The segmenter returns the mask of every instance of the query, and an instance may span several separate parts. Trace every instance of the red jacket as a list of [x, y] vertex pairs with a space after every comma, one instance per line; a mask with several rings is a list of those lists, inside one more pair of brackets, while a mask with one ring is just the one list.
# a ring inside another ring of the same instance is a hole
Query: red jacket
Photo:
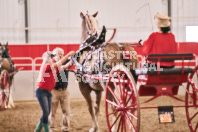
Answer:
[[[177, 44], [175, 40], [175, 36], [171, 33], [164, 33], [154, 32], [154, 34], [153, 32], [145, 42], [144, 40], [143, 47], [143, 52], [145, 56], [149, 55], [150, 54], [164, 54], [173, 53], [177, 53]], [[175, 65], [173, 61], [172, 63], [171, 61], [169, 62], [162, 62], [161, 61], [160, 66], [173, 66]]]

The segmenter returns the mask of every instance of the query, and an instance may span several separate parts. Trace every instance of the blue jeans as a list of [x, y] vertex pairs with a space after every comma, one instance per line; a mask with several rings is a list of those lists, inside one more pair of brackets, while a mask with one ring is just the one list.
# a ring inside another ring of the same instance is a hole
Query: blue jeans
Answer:
[[40, 88], [37, 88], [36, 92], [36, 96], [41, 107], [43, 112], [43, 114], [40, 120], [42, 121], [40, 122], [47, 124], [48, 122], [48, 117], [50, 113], [52, 100], [52, 96], [51, 92]]

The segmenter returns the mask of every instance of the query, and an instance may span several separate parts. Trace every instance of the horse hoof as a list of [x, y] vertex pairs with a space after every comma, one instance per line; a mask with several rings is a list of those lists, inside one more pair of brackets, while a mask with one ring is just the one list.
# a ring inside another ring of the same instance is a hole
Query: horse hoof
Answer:
[[117, 132], [117, 126], [113, 126], [111, 130], [111, 132]]
[[93, 128], [92, 128], [88, 131], [91, 132], [100, 132], [99, 128], [98, 130], [97, 130]]
[[92, 128], [88, 131], [91, 132], [95, 132], [94, 128]]

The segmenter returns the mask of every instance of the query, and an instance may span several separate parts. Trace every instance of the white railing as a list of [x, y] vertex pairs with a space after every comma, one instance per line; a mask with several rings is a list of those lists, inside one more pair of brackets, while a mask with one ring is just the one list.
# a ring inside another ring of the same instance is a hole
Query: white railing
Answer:
[[[33, 59], [30, 57], [12, 57], [12, 60], [26, 60], [31, 62], [27, 64], [21, 63], [15, 64], [15, 66], [22, 66], [22, 67], [26, 66], [30, 66], [31, 68], [31, 70], [33, 73], [32, 77], [33, 81], [33, 87], [35, 87], [36, 78], [35, 76], [36, 68], [37, 66], [41, 66], [41, 63], [37, 63], [38, 60], [42, 60], [42, 57], [37, 57], [34, 59]], [[198, 65], [198, 57], [196, 57], [196, 59], [189, 61], [186, 60], [184, 61], [185, 65], [189, 63], [191, 65], [188, 65], [192, 68], [193, 68]], [[144, 57], [141, 55], [137, 55], [139, 60], [140, 60], [140, 63], [144, 62]], [[180, 61], [176, 61], [176, 63], [182, 63], [182, 61], [178, 60]], [[195, 65], [195, 66], [191, 64], [194, 63]]]
[[[12, 60], [24, 60], [31, 61], [31, 63], [25, 64], [23, 63], [15, 64], [15, 66], [23, 66], [21, 67], [27, 66], [31, 66], [32, 71], [34, 67], [34, 62], [32, 58], [30, 57], [12, 57]], [[33, 73], [33, 77], [34, 79], [34, 75]], [[33, 85], [34, 87], [34, 83], [33, 81]]]
[[16, 64], [14, 65], [17, 66], [31, 66], [33, 70], [33, 64], [34, 66], [33, 59], [30, 57], [13, 57], [10, 59], [15, 60], [24, 60], [31, 61], [31, 63], [27, 64], [22, 63]]
[[33, 74], [33, 87], [35, 88], [36, 77], [35, 76], [36, 66], [41, 66], [41, 63], [37, 64], [37, 63], [38, 60], [42, 60], [42, 57], [36, 57], [33, 61], [33, 70], [32, 68]]
[[41, 62], [40, 64], [35, 63], [39, 60], [42, 60], [42, 57], [36, 57], [33, 61], [33, 65], [34, 63], [33, 67], [33, 71], [37, 70], [36, 69], [36, 66], [41, 66]]

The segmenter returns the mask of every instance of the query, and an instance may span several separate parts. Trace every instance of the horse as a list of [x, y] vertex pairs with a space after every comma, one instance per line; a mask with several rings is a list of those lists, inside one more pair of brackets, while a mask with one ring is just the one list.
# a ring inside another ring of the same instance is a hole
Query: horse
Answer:
[[[96, 74], [109, 73], [111, 68], [115, 65], [119, 63], [124, 63], [122, 64], [126, 65], [126, 62], [132, 64], [127, 67], [131, 69], [133, 76], [135, 67], [138, 67], [138, 63], [137, 54], [134, 49], [134, 48], [127, 44], [121, 43], [107, 43], [105, 42], [101, 43], [97, 43], [95, 47], [97, 49], [93, 49], [89, 46], [85, 46], [90, 44], [89, 43], [99, 42], [101, 41], [97, 41], [98, 37], [98, 27], [97, 22], [95, 18], [97, 16], [98, 12], [94, 13], [93, 15], [89, 15], [88, 12], [85, 16], [81, 11], [80, 16], [82, 19], [82, 24], [81, 26], [82, 30], [81, 43], [80, 48], [82, 49], [80, 53], [81, 53], [77, 59], [78, 62], [82, 65], [86, 72], [92, 74]], [[85, 99], [87, 103], [88, 109], [91, 116], [93, 125], [89, 132], [99, 132], [100, 130], [98, 122], [98, 117], [100, 109], [100, 105], [101, 101], [102, 93], [105, 87], [105, 82], [101, 81], [93, 82], [95, 81], [91, 82], [81, 81], [83, 80], [83, 76], [77, 76], [81, 79], [78, 82], [80, 90]], [[127, 55], [125, 55], [125, 51], [133, 53], [133, 58], [129, 59], [123, 58]], [[96, 96], [94, 107], [92, 103], [91, 92], [94, 91], [96, 95]], [[108, 54], [104, 55], [102, 55], [101, 52], [106, 53]], [[101, 68], [101, 70], [97, 70], [99, 69], [97, 67]], [[104, 45], [102, 46], [97, 46], [98, 45]], [[111, 130], [114, 131], [116, 130]]]
[[10, 96], [10, 87], [12, 84], [13, 79], [14, 75], [17, 71], [15, 71], [15, 67], [13, 62], [9, 54], [9, 51], [7, 45], [8, 47], [8, 43], [4, 44], [1, 44], [0, 42], [0, 73], [1, 77], [0, 75], [1, 83], [1, 89], [4, 89], [4, 92], [1, 92], [0, 95], [1, 96], [0, 109], [4, 109], [8, 108], [15, 107], [12, 99], [12, 96]]

